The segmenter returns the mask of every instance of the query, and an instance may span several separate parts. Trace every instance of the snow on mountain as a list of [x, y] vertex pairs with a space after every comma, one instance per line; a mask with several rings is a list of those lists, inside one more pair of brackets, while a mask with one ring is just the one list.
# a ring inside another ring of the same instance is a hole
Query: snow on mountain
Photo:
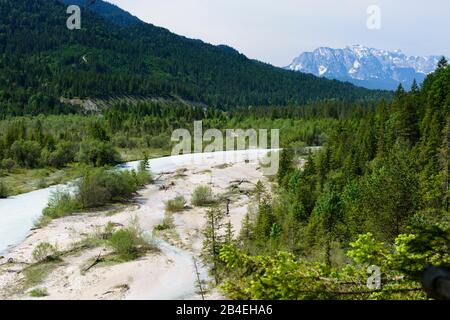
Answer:
[[409, 89], [414, 79], [420, 84], [425, 79], [426, 75], [434, 71], [441, 56], [408, 56], [399, 50], [390, 51], [371, 48], [360, 45], [354, 45], [339, 49], [335, 49], [324, 47], [319, 48], [312, 52], [307, 52], [303, 53], [292, 62], [286, 69], [292, 70], [338, 80], [351, 82], [357, 85], [373, 89], [386, 89], [393, 90], [401, 83], [407, 89]]

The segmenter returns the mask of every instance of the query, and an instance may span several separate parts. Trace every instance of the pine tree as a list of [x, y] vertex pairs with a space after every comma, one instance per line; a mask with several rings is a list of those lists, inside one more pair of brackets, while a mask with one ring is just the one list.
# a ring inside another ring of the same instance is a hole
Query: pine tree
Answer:
[[414, 80], [411, 87], [411, 93], [416, 94], [420, 91], [418, 90], [420, 90], [416, 80], [415, 78]]
[[277, 178], [279, 185], [282, 185], [283, 180], [289, 173], [292, 169], [292, 160], [293, 162], [292, 150], [288, 149], [283, 149], [281, 152], [279, 168]]
[[447, 67], [448, 66], [448, 62], [446, 58], [443, 56], [439, 61], [437, 67], [438, 69], [442, 69]]
[[231, 222], [232, 221], [228, 221], [225, 226], [225, 230], [224, 243], [228, 245], [232, 245], [234, 242], [234, 233], [233, 226]]
[[242, 222], [242, 225], [241, 230], [239, 235], [239, 239], [244, 243], [244, 245], [249, 241], [253, 239], [253, 226], [252, 222], [250, 218], [250, 214], [247, 212]]
[[254, 196], [255, 195], [258, 206], [262, 203], [261, 202], [262, 198], [266, 195], [266, 189], [263, 184], [261, 180], [258, 180], [253, 191]]
[[203, 243], [202, 257], [205, 263], [212, 264], [211, 272], [215, 280], [216, 285], [220, 284], [219, 283], [220, 277], [219, 265], [220, 261], [219, 254], [220, 256], [220, 249], [224, 242], [224, 236], [222, 230], [224, 226], [223, 222], [224, 216], [223, 211], [218, 208], [212, 208], [207, 211], [206, 216], [206, 226], [203, 232], [205, 239]]
[[325, 245], [324, 251], [325, 255], [325, 262], [330, 268], [331, 264], [331, 242], [338, 237], [337, 229], [339, 222], [341, 222], [343, 218], [343, 208], [340, 196], [335, 190], [334, 186], [331, 186], [318, 200], [314, 209], [314, 215], [311, 221], [312, 225], [316, 227], [320, 234], [315, 236], [322, 237]]

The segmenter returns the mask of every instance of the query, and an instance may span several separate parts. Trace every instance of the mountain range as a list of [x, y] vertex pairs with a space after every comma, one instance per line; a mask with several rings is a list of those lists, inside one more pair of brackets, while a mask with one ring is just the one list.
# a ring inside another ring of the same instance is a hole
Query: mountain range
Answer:
[[338, 49], [323, 47], [317, 49], [312, 52], [305, 52], [293, 60], [293, 61], [286, 69], [314, 75], [331, 79], [335, 79], [343, 81], [347, 81], [356, 85], [372, 89], [379, 89], [394, 90], [400, 83], [408, 90], [415, 79], [420, 85], [428, 74], [434, 71], [441, 56], [407, 56], [401, 50], [390, 51], [377, 49], [359, 45], [354, 45]]

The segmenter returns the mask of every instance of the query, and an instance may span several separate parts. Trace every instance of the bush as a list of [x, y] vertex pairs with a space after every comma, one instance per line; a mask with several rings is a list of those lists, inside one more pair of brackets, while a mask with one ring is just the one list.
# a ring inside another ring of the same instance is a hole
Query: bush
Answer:
[[99, 207], [103, 206], [112, 199], [111, 195], [106, 185], [106, 180], [107, 172], [103, 169], [96, 169], [85, 172], [81, 179], [77, 183], [76, 189], [77, 188], [75, 197], [81, 208], [86, 209]]
[[100, 167], [107, 165], [119, 163], [120, 157], [118, 153], [111, 143], [109, 142], [94, 140], [89, 140], [81, 143], [79, 151], [77, 156], [77, 160], [84, 163], [95, 166]]
[[55, 150], [47, 155], [45, 161], [48, 165], [52, 167], [59, 168], [63, 167], [69, 163], [74, 162], [76, 154], [76, 145], [70, 142], [60, 142], [57, 146]]
[[137, 253], [136, 246], [136, 241], [134, 233], [126, 229], [125, 229], [114, 232], [108, 241], [114, 250], [122, 259], [127, 260], [131, 260], [135, 258]]
[[41, 243], [35, 247], [32, 253], [33, 260], [39, 263], [42, 262], [56, 260], [57, 258], [57, 250], [54, 246], [47, 242], [43, 242]]
[[129, 149], [136, 148], [138, 144], [137, 143], [136, 139], [133, 139], [128, 136], [127, 136], [124, 134], [118, 134], [113, 137], [113, 143], [120, 148], [125, 148]]
[[18, 163], [26, 167], [30, 168], [34, 168], [39, 166], [39, 161], [41, 154], [41, 146], [36, 141], [32, 141], [16, 140], [10, 148], [10, 152], [14, 160]]
[[114, 252], [119, 256], [119, 258], [125, 261], [129, 261], [137, 258], [144, 252], [150, 249], [152, 249], [152, 245], [143, 238], [142, 233], [139, 227], [137, 219], [134, 219], [131, 224], [128, 228], [119, 230], [113, 233], [108, 240], [109, 245], [113, 248]]
[[16, 167], [16, 163], [13, 159], [7, 158], [9, 159], [3, 159], [1, 163], [1, 167], [9, 172], [10, 172]]
[[8, 197], [8, 191], [6, 185], [3, 180], [0, 180], [0, 199], [3, 199]]
[[41, 297], [45, 297], [49, 295], [47, 289], [43, 288], [35, 288], [29, 292], [29, 296], [32, 297], [38, 298]]
[[167, 213], [168, 212], [178, 212], [182, 211], [185, 207], [186, 205], [186, 201], [184, 197], [182, 196], [178, 196], [173, 199], [169, 200], [165, 203]]
[[210, 187], [206, 186], [198, 186], [194, 191], [191, 201], [193, 205], [198, 206], [206, 206], [210, 205], [214, 203], [214, 199], [213, 195], [212, 190]]
[[130, 199], [135, 193], [141, 185], [140, 179], [134, 171], [108, 171], [104, 169], [96, 169], [86, 172], [82, 178], [78, 183], [76, 196], [81, 205], [82, 208], [86, 209], [100, 207], [114, 201], [124, 201]]
[[47, 222], [46, 218], [52, 219], [62, 217], [83, 210], [98, 208], [113, 202], [123, 202], [133, 197], [137, 190], [152, 178], [148, 172], [138, 171], [138, 174], [134, 171], [113, 171], [102, 168], [97, 168], [86, 171], [76, 184], [75, 190], [73, 195], [68, 192], [62, 192], [58, 191], [51, 195], [48, 206], [43, 211], [43, 218], [40, 222], [41, 225]]
[[[47, 206], [43, 211], [43, 216], [49, 218], [54, 219], [66, 216], [70, 213], [74, 213], [80, 209], [80, 205], [73, 197], [69, 192], [63, 192], [58, 190], [51, 195], [49, 202]], [[45, 219], [41, 220], [42, 223]]]
[[136, 175], [137, 182], [140, 187], [141, 187], [149, 183], [153, 182], [153, 177], [150, 171], [150, 167], [147, 159], [141, 161]]

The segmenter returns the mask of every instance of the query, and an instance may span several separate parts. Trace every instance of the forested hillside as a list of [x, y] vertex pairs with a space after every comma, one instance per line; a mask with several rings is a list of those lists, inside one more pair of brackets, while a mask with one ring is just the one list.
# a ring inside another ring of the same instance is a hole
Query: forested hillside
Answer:
[[77, 5], [81, 7], [86, 7], [87, 3], [90, 11], [97, 13], [106, 19], [111, 21], [118, 25], [125, 26], [132, 24], [143, 23], [138, 18], [123, 10], [111, 3], [103, 1], [97, 0], [91, 0], [90, 2], [85, 0], [59, 0], [63, 3], [67, 5]]
[[[238, 240], [223, 245], [217, 260], [222, 262], [220, 272], [226, 274], [223, 287], [230, 297], [240, 299], [414, 299], [426, 298], [421, 287], [421, 277], [428, 266], [450, 267], [449, 156], [450, 144], [450, 68], [443, 58], [436, 73], [429, 75], [421, 89], [414, 85], [409, 94], [399, 87], [392, 103], [381, 103], [376, 110], [360, 117], [335, 122], [328, 133], [323, 149], [318, 153], [310, 156], [305, 167], [300, 169], [292, 158], [293, 152], [286, 148], [281, 155], [281, 168], [277, 177], [278, 187], [273, 195], [261, 184], [255, 189], [256, 209], [248, 214]], [[367, 290], [368, 266], [377, 265], [381, 269], [382, 285], [381, 290]]]
[[95, 13], [82, 10], [82, 29], [70, 31], [65, 27], [69, 15], [65, 13], [67, 6], [56, 0], [20, 0], [16, 1], [0, 0], [0, 115], [37, 114], [43, 112], [74, 111], [60, 105], [60, 98], [132, 95], [166, 97], [180, 97], [186, 100], [204, 103], [212, 107], [228, 108], [237, 106], [290, 105], [325, 99], [338, 99], [347, 101], [368, 100], [390, 97], [389, 92], [371, 91], [340, 82], [317, 78], [313, 76], [287, 71], [249, 59], [231, 50], [206, 44], [198, 40], [191, 40], [171, 33], [167, 30], [143, 23], [132, 24], [124, 27], [103, 18]]

